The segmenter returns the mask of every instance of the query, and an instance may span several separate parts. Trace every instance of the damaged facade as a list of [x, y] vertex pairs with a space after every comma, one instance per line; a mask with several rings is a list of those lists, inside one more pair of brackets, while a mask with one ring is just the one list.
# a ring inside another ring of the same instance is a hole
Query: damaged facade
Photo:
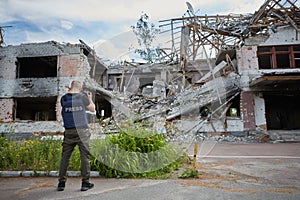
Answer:
[[[139, 114], [141, 119], [159, 116], [175, 125], [180, 129], [180, 133], [190, 132], [195, 133], [199, 132], [215, 134], [246, 134], [260, 132], [279, 140], [284, 136], [286, 140], [293, 141], [297, 135], [299, 139], [299, 129], [300, 111], [298, 106], [300, 85], [300, 43], [299, 38], [300, 12], [297, 1], [278, 1], [268, 0], [253, 14], [239, 14], [207, 16], [196, 16], [189, 4], [188, 17], [178, 18], [160, 21], [163, 34], [170, 34], [171, 48], [162, 49], [168, 61], [163, 64], [142, 65], [124, 71], [120, 70], [116, 77], [122, 82], [114, 86], [123, 92], [124, 80], [135, 81], [134, 88], [129, 88], [130, 92], [139, 92], [143, 97], [135, 97], [130, 101], [132, 110]], [[150, 89], [150, 95], [145, 93], [147, 83]], [[160, 81], [162, 86], [155, 87], [155, 82]], [[136, 78], [132, 79], [133, 73]], [[161, 94], [156, 92], [161, 90]]]
[[[74, 79], [85, 80], [86, 86], [94, 91], [99, 113], [104, 109], [105, 117], [120, 113], [130, 116], [134, 116], [135, 120], [153, 119], [158, 128], [170, 123], [178, 128], [182, 134], [188, 132], [192, 133], [247, 134], [251, 132], [274, 133], [281, 132], [294, 133], [300, 130], [300, 109], [297, 105], [300, 99], [300, 43], [299, 39], [300, 11], [296, 0], [279, 1], [275, 0], [268, 0], [253, 14], [218, 15], [212, 16], [196, 16], [190, 4], [187, 17], [177, 18], [160, 21], [160, 26], [163, 30], [162, 34], [170, 34], [171, 48], [162, 50], [165, 56], [163, 63], [149, 64], [124, 63], [124, 65], [106, 67], [83, 41], [78, 45], [61, 45], [53, 42], [15, 46], [0, 48], [1, 84], [1, 121], [18, 123], [23, 120], [29, 120], [28, 129], [15, 128], [20, 132], [44, 131], [48, 126], [50, 131], [56, 126], [56, 130], [62, 131], [60, 111], [57, 106], [59, 97], [66, 92], [66, 86]], [[37, 68], [44, 62], [48, 63], [42, 68]], [[41, 109], [33, 113], [36, 108]], [[111, 109], [111, 103], [115, 109]]]
[[[62, 119], [61, 114], [60, 98], [67, 90], [71, 81], [76, 80], [84, 82], [94, 78], [100, 85], [105, 85], [107, 81], [105, 75], [106, 67], [96, 56], [90, 48], [82, 42], [81, 44], [60, 44], [51, 40], [51, 42], [26, 44], [22, 44], [17, 46], [9, 46], [0, 48], [0, 64], [1, 68], [0, 75], [1, 94], [0, 99], [1, 108], [0, 112], [1, 132], [7, 132], [12, 131], [16, 133], [37, 132], [62, 132], [63, 128], [61, 123]], [[109, 104], [102, 96], [95, 95], [95, 100], [98, 106], [98, 111], [104, 110], [105, 115], [111, 115], [110, 110], [106, 110]]]

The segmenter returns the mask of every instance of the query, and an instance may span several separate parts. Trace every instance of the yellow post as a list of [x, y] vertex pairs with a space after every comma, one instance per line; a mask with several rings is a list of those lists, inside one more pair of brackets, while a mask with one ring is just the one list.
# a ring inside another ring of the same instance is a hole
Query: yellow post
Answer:
[[193, 170], [197, 169], [196, 168], [196, 158], [198, 150], [198, 145], [196, 142], [194, 145], [194, 152], [193, 165]]

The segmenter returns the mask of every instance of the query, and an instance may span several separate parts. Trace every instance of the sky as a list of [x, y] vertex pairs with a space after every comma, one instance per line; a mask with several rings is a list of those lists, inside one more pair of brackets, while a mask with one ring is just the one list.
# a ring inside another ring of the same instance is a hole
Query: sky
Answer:
[[[63, 43], [79, 43], [79, 39], [83, 40], [92, 47], [99, 49], [100, 46], [113, 49], [118, 48], [115, 43], [119, 43], [124, 52], [132, 39], [131, 30], [131, 26], [135, 25], [140, 16], [145, 13], [149, 16], [149, 22], [153, 23], [158, 27], [160, 20], [176, 18], [184, 16], [188, 8], [185, 0], [85, 0], [0, 0], [0, 27], [9, 26], [13, 26], [3, 30], [5, 45], [17, 45], [24, 43], [44, 42], [52, 40]], [[233, 13], [238, 14], [253, 13], [258, 10], [265, 0], [211, 0], [207, 1], [199, 0], [187, 0], [192, 5], [196, 15], [215, 14], [228, 14]], [[113, 57], [120, 56], [123, 52], [116, 52]], [[101, 54], [106, 52], [100, 52]]]

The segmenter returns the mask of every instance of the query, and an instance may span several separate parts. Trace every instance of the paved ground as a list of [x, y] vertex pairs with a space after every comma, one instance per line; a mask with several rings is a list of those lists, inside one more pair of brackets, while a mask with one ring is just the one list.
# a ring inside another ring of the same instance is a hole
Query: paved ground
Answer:
[[[96, 184], [94, 189], [84, 192], [80, 192], [80, 178], [69, 178], [64, 192], [56, 192], [57, 181], [57, 177], [21, 178], [0, 178], [0, 199], [29, 199], [33, 200], [38, 199], [103, 199], [107, 200], [126, 199], [134, 200], [149, 199], [168, 199], [172, 200], [191, 199], [277, 199], [300, 199], [300, 143], [260, 144], [218, 144], [208, 143], [199, 145], [197, 168], [200, 174], [198, 179], [175, 179], [161, 180], [139, 179], [116, 179], [94, 178], [90, 180]], [[188, 147], [190, 155], [193, 153], [193, 145]]]

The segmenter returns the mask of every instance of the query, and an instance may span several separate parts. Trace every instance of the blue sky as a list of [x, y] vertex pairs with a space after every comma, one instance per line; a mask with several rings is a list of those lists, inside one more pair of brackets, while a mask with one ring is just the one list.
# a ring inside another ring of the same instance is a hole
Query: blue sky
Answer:
[[[13, 27], [4, 29], [4, 37], [6, 45], [17, 45], [22, 43], [43, 42], [53, 40], [63, 43], [79, 43], [78, 39], [81, 39], [91, 46], [97, 45], [103, 41], [111, 41], [117, 38], [125, 38], [120, 36], [130, 32], [130, 26], [135, 25], [139, 17], [144, 13], [148, 14], [150, 18], [149, 21], [157, 25], [159, 20], [181, 17], [186, 13], [187, 9], [186, 0], [94, 0], [0, 0], [0, 26], [11, 26]], [[199, 0], [188, 0], [193, 6], [196, 14], [201, 15], [207, 14], [254, 13], [264, 2], [264, 0], [211, 0], [207, 1]], [[127, 46], [123, 43], [121, 46]]]

